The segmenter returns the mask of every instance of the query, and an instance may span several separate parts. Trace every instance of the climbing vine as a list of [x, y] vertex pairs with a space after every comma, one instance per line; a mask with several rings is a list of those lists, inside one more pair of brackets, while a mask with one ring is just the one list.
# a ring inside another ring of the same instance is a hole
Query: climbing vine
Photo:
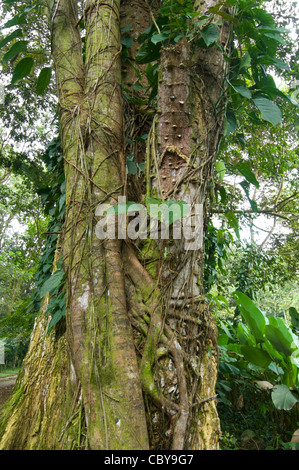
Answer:
[[60, 138], [58, 137], [48, 144], [46, 151], [43, 156], [43, 160], [48, 169], [48, 178], [47, 185], [40, 187], [39, 192], [44, 208], [45, 213], [51, 217], [51, 220], [48, 227], [44, 250], [40, 263], [34, 278], [36, 289], [29, 302], [26, 309], [28, 313], [36, 314], [40, 309], [42, 300], [49, 292], [50, 296], [47, 310], [44, 315], [51, 315], [52, 317], [49, 323], [48, 331], [50, 331], [57, 322], [65, 316], [66, 301], [65, 294], [65, 276], [62, 263], [62, 256], [58, 261], [55, 272], [53, 272], [54, 259], [57, 248], [59, 235], [63, 229], [65, 212], [65, 185], [63, 165], [63, 157], [61, 151], [61, 145]]

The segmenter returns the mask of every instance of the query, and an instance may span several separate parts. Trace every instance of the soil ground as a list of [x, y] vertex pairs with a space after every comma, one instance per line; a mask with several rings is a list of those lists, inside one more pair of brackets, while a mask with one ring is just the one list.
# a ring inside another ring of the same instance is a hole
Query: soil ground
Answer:
[[17, 375], [11, 375], [13, 376], [9, 376], [2, 378], [0, 378], [0, 407], [8, 398], [11, 393], [16, 381]]

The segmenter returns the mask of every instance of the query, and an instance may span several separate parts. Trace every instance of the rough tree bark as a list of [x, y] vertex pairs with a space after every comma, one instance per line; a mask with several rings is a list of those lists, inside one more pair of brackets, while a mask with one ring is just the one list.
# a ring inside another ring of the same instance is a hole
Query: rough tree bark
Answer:
[[[99, 240], [95, 234], [97, 206], [102, 203], [116, 204], [118, 196], [132, 192], [144, 203], [144, 193], [165, 199], [184, 200], [192, 206], [202, 204], [206, 224], [208, 195], [212, 182], [213, 165], [221, 136], [223, 123], [225, 62], [221, 49], [193, 50], [186, 39], [162, 49], [156, 113], [145, 113], [136, 105], [125, 106], [121, 92], [121, 50], [120, 27], [134, 21], [134, 33], [137, 37], [150, 22], [152, 14], [146, 2], [109, 0], [104, 3], [94, 0], [85, 0], [86, 47], [83, 55], [78, 21], [77, 2], [72, 0], [49, 2], [51, 25], [52, 51], [58, 90], [61, 134], [65, 166], [66, 188], [66, 220], [61, 245], [67, 278], [67, 312], [65, 326], [61, 325], [50, 334], [46, 335], [48, 321], [44, 316], [47, 298], [37, 319], [28, 352], [13, 395], [1, 412], [0, 449], [66, 449], [75, 448], [98, 449], [217, 449], [220, 430], [215, 398], [218, 358], [216, 325], [204, 303], [203, 280], [203, 247], [186, 251], [185, 240], [150, 240], [133, 243], [128, 240]], [[127, 180], [125, 163], [128, 150], [124, 139], [129, 127], [132, 140], [149, 130], [146, 146], [135, 148], [138, 159], [146, 161], [145, 185]], [[134, 70], [127, 62], [123, 68], [123, 81], [129, 89], [134, 83]], [[204, 13], [219, 1], [195, 2], [195, 8]], [[225, 50], [229, 34], [228, 24], [221, 27], [220, 41]], [[136, 38], [131, 53], [133, 58], [137, 48]]]

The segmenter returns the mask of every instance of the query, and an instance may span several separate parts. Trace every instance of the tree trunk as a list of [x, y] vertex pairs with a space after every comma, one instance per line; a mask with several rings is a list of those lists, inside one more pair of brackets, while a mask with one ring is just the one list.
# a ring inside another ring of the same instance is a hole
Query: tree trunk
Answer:
[[[121, 11], [119, 0], [107, 0], [104, 5], [94, 0], [85, 1], [86, 47], [83, 55], [78, 24], [77, 1], [62, 0], [51, 10], [52, 0], [49, 5], [52, 28], [52, 53], [55, 66], [59, 100], [61, 136], [65, 163], [66, 191], [66, 220], [62, 243], [62, 249], [67, 281], [67, 310], [65, 326], [59, 325], [50, 335], [46, 335], [47, 321], [44, 315], [47, 299], [36, 322], [28, 352], [13, 395], [1, 412], [0, 449], [66, 449], [75, 448], [98, 449], [217, 449], [220, 429], [216, 406], [215, 388], [218, 366], [217, 327], [204, 302], [203, 281], [203, 246], [184, 239], [144, 240], [133, 244], [130, 240], [112, 239], [99, 240], [96, 235], [96, 209], [99, 204], [117, 204], [117, 196], [126, 195], [133, 187], [127, 181], [125, 163], [128, 152], [124, 138], [128, 130], [121, 93], [121, 61], [120, 12], [123, 25], [136, 18], [136, 33], [149, 23], [150, 11], [142, 2], [123, 2]], [[139, 128], [130, 130], [135, 137], [150, 129], [146, 147], [139, 147], [139, 154], [146, 153], [146, 194], [166, 200], [186, 201], [192, 209], [192, 220], [198, 221], [196, 210], [203, 208], [202, 231], [207, 223], [208, 195], [212, 185], [213, 165], [221, 136], [223, 121], [223, 83], [225, 75], [225, 59], [218, 48], [192, 51], [187, 40], [183, 39], [178, 44], [162, 49], [160, 63], [157, 114], [140, 120]], [[127, 62], [123, 68], [123, 81], [129, 88], [134, 80], [133, 70]], [[225, 50], [229, 32], [225, 23], [221, 29], [220, 41]], [[203, 14], [218, 1], [211, 1], [196, 6]], [[129, 109], [134, 119], [141, 111], [136, 104]], [[141, 197], [142, 184], [135, 185], [136, 194]], [[136, 43], [131, 52], [133, 59], [137, 48]]]

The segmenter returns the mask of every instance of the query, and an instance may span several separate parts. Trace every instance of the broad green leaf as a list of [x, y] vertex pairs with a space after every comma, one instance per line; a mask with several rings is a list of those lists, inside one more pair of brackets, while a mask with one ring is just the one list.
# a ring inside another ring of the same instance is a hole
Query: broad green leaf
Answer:
[[297, 349], [295, 344], [294, 339], [291, 333], [280, 318], [274, 319], [276, 324], [273, 324], [273, 318], [269, 317], [270, 324], [265, 326], [265, 334], [267, 338], [273, 346], [276, 349], [280, 352], [282, 352], [285, 356], [289, 356]]
[[154, 44], [149, 40], [148, 40], [140, 47], [136, 56], [136, 62], [139, 64], [144, 64], [152, 62], [158, 60], [160, 55], [161, 44], [160, 43]]
[[121, 40], [122, 45], [127, 48], [131, 48], [132, 47], [134, 42], [132, 37], [127, 34], [123, 34], [125, 35], [122, 35]]
[[220, 321], [220, 325], [224, 332], [226, 333], [227, 337], [234, 341], [235, 341], [235, 339], [230, 332], [230, 331], [223, 321]]
[[249, 202], [250, 202], [251, 207], [254, 213], [258, 211], [258, 207], [256, 201], [255, 201], [250, 198], [250, 193], [249, 191], [250, 187], [250, 183], [247, 181], [245, 180], [239, 183], [240, 185], [243, 189]]
[[14, 70], [13, 75], [11, 82], [12, 85], [16, 83], [19, 80], [25, 77], [30, 74], [31, 71], [34, 64], [34, 60], [30, 57], [26, 57], [19, 62], [18, 63]]
[[35, 4], [27, 6], [26, 8], [25, 6], [24, 13], [26, 14], [33, 10], [34, 9], [39, 5], [39, 3], [35, 3]]
[[234, 230], [238, 239], [240, 239], [239, 226], [239, 221], [235, 214], [232, 212], [229, 212], [225, 213], [225, 216], [229, 223], [229, 224]]
[[242, 96], [249, 99], [251, 98], [251, 92], [248, 88], [243, 85], [236, 85], [230, 84], [233, 89]]
[[218, 39], [220, 32], [218, 27], [213, 23], [210, 24], [204, 27], [200, 30], [201, 37], [202, 37], [207, 47], [208, 47], [212, 44]]
[[272, 64], [276, 66], [278, 68], [282, 70], [289, 70], [289, 65], [285, 62], [280, 59], [272, 58], [271, 60]]
[[248, 163], [244, 161], [240, 161], [236, 166], [236, 168], [249, 183], [251, 183], [258, 188], [259, 188], [259, 183], [256, 178]]
[[6, 22], [0, 29], [0, 30], [12, 27], [12, 26], [25, 24], [26, 22], [25, 14], [23, 13], [19, 13], [21, 14], [18, 14], [11, 19]]
[[151, 38], [151, 42], [154, 44], [156, 44], [165, 40], [169, 38], [170, 31], [166, 31], [168, 32], [163, 32], [158, 34], [154, 34]]
[[273, 32], [266, 32], [268, 33], [264, 33], [264, 37], [265, 36], [282, 44], [285, 44], [285, 40], [278, 34]]
[[284, 410], [288, 410], [292, 409], [295, 404], [299, 401], [298, 399], [286, 385], [276, 385], [273, 390], [271, 394], [271, 397], [274, 404], [277, 409]]
[[299, 312], [294, 307], [290, 307], [289, 309], [289, 313], [291, 317], [292, 323], [293, 326], [297, 329], [299, 329]]
[[219, 346], [223, 346], [227, 344], [228, 342], [228, 338], [226, 334], [220, 334], [218, 338], [218, 344]]
[[221, 361], [219, 364], [219, 371], [224, 374], [227, 373], [231, 375], [239, 375], [240, 373], [240, 369], [232, 365]]
[[64, 309], [58, 310], [53, 316], [49, 324], [47, 332], [48, 334], [53, 328], [65, 315], [65, 307]]
[[17, 29], [10, 34], [4, 38], [2, 40], [0, 43], [0, 49], [6, 45], [7, 43], [16, 38], [21, 37], [22, 37], [23, 34], [21, 29]]
[[235, 299], [243, 317], [257, 341], [264, 341], [264, 336], [266, 321], [264, 314], [260, 310], [250, 298], [241, 292], [236, 291], [232, 294]]
[[225, 131], [224, 130], [225, 136], [228, 136], [229, 134], [234, 132], [237, 127], [237, 122], [236, 117], [234, 113], [231, 109], [228, 108], [226, 112]]
[[216, 169], [219, 175], [220, 180], [222, 181], [224, 179], [226, 168], [225, 163], [221, 160], [217, 161], [215, 162]]
[[42, 298], [49, 293], [53, 293], [59, 286], [63, 284], [63, 282], [65, 274], [63, 270], [57, 270], [47, 279], [41, 288], [39, 293], [40, 297], [41, 298]]
[[8, 61], [12, 59], [20, 53], [25, 51], [26, 50], [28, 41], [21, 40], [14, 43], [9, 50], [4, 56], [2, 60], [3, 65], [4, 64], [8, 62]]
[[64, 193], [60, 196], [59, 201], [59, 210], [60, 212], [65, 203], [66, 199], [66, 193]]
[[127, 31], [130, 31], [132, 29], [132, 25], [127, 25], [129, 26], [125, 26], [121, 28], [121, 33], [123, 33]]
[[237, 328], [237, 336], [242, 346], [243, 345], [255, 345], [255, 340], [254, 336], [250, 333], [248, 326], [244, 324], [241, 322], [239, 322]]
[[241, 347], [241, 351], [247, 361], [264, 368], [268, 367], [272, 360], [268, 353], [260, 348], [248, 345], [246, 345]]
[[127, 160], [126, 167], [127, 165], [127, 170], [129, 175], [136, 175], [137, 173], [137, 166], [135, 162], [136, 161]]
[[40, 72], [37, 82], [37, 91], [40, 95], [44, 93], [50, 82], [51, 78], [51, 74], [52, 70], [51, 67], [44, 67]]
[[262, 97], [258, 97], [256, 98], [252, 98], [254, 103], [261, 113], [261, 118], [269, 122], [274, 126], [275, 126], [281, 123], [282, 117], [281, 111], [279, 107], [269, 99]]
[[251, 62], [251, 57], [248, 51], [247, 51], [242, 58], [239, 68], [239, 73], [243, 72], [250, 66]]

